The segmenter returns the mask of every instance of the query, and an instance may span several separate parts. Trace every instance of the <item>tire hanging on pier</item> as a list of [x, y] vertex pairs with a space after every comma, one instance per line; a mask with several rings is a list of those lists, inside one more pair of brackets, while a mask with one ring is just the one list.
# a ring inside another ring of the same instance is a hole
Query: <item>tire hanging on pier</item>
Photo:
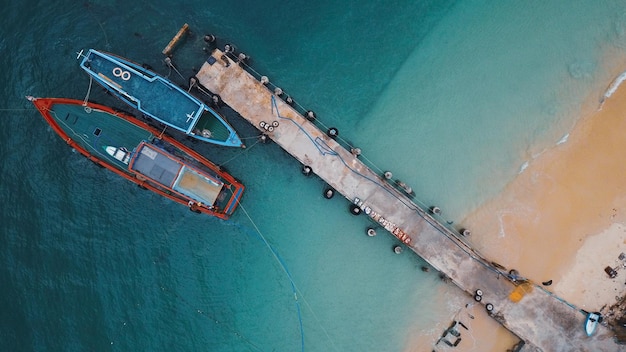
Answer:
[[219, 95], [215, 94], [213, 94], [211, 98], [212, 98], [212, 102], [216, 107], [220, 107], [222, 102], [221, 97]]
[[329, 199], [333, 198], [335, 193], [334, 189], [330, 188], [332, 187], [327, 187], [324, 191], [324, 198]]
[[487, 303], [485, 307], [487, 311], [487, 312], [491, 313], [492, 312], [494, 308], [493, 304], [489, 303]]
[[361, 214], [362, 210], [357, 205], [353, 204], [351, 204], [350, 207], [350, 211], [353, 215], [357, 215]]
[[313, 171], [311, 167], [307, 165], [304, 165], [302, 168], [302, 174], [306, 176], [310, 176]]
[[328, 129], [327, 134], [330, 138], [335, 139], [339, 134], [338, 128], [332, 127]]

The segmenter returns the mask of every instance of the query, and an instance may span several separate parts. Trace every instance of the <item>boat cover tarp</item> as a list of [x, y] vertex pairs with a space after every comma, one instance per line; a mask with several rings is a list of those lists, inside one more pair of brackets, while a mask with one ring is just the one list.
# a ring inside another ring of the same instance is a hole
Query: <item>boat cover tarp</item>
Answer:
[[172, 189], [193, 199], [210, 205], [214, 204], [223, 186], [221, 181], [210, 178], [210, 176], [200, 173], [193, 169], [187, 166], [180, 160], [171, 158], [163, 151], [154, 147], [145, 144], [139, 148], [130, 168], [158, 182], [167, 187]]
[[161, 153], [156, 150], [144, 145], [136, 156], [132, 165], [132, 169], [170, 188], [171, 188], [183, 164]]

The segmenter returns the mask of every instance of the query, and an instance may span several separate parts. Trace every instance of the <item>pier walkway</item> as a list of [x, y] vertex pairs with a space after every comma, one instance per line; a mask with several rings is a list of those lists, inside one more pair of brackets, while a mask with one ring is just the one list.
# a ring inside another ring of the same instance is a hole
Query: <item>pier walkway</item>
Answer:
[[[595, 336], [587, 337], [584, 331], [585, 316], [581, 312], [544, 289], [540, 285], [527, 284], [530, 292], [521, 292], [514, 282], [507, 277], [507, 270], [482, 258], [469, 247], [456, 232], [441, 224], [426, 210], [420, 208], [381, 175], [373, 171], [352, 154], [301, 114], [220, 50], [216, 49], [197, 73], [199, 83], [212, 92], [219, 95], [222, 100], [281, 147], [346, 198], [361, 209], [363, 213], [388, 231], [472, 297], [479, 288], [483, 293], [481, 304], [494, 306], [490, 315], [525, 342], [524, 351], [616, 351], [620, 348], [613, 341], [611, 333], [606, 327], [599, 326]], [[267, 123], [274, 128], [266, 129]]]

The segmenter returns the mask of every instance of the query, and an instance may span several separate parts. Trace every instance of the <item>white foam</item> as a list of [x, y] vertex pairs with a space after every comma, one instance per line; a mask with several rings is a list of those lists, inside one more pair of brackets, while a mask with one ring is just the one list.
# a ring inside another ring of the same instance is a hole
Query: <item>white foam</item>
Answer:
[[519, 172], [518, 170], [518, 174], [519, 174], [523, 173], [525, 169], [529, 166], [529, 161], [525, 161], [520, 167]]
[[607, 99], [612, 96], [624, 80], [626, 80], [626, 71], [620, 74], [609, 86], [609, 87], [605, 92], [601, 101], [602, 104], [606, 98]]
[[565, 134], [556, 144], [556, 145], [560, 145], [566, 143], [569, 137], [569, 133]]

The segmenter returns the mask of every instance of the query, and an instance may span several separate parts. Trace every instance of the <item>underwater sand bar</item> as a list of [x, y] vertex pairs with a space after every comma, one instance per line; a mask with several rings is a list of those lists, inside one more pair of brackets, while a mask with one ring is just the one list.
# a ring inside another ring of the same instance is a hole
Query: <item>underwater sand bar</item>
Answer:
[[[224, 53], [216, 49], [203, 65], [197, 75], [200, 84], [221, 97], [222, 101], [227, 104], [301, 163], [311, 168], [313, 172], [346, 198], [371, 216], [372, 212], [385, 219], [386, 228], [398, 229], [411, 239], [406, 241], [410, 248], [464, 291], [473, 296], [476, 289], [483, 291], [482, 304], [492, 303], [493, 307], [492, 317], [527, 343], [523, 351], [533, 351], [539, 348], [545, 351], [614, 351], [616, 347], [607, 328], [600, 327], [594, 337], [587, 337], [583, 329], [585, 318], [583, 314], [536, 285], [515, 304], [508, 296], [516, 290], [516, 286], [486, 260], [482, 259], [458, 238], [456, 233], [437, 222], [428, 212], [420, 208], [382, 177], [362, 163], [359, 159], [328, 136]], [[276, 125], [270, 132], [263, 127], [268, 124]]]

